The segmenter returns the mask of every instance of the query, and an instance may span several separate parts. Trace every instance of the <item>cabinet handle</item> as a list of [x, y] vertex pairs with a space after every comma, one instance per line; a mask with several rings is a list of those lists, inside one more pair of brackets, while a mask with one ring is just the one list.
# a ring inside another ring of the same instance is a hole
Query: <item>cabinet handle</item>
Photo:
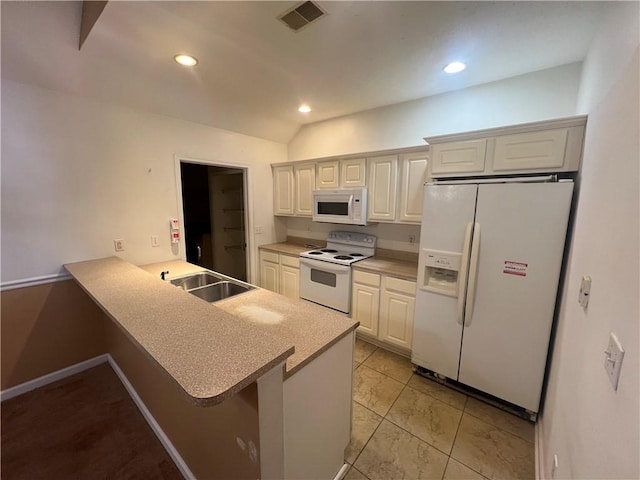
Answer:
[[471, 256], [469, 274], [469, 279], [466, 298], [464, 326], [466, 327], [470, 326], [474, 308], [475, 300], [475, 294], [477, 275], [477, 270], [479, 257], [480, 239], [480, 224], [476, 222], [474, 227], [471, 251]]
[[469, 254], [471, 243], [471, 238], [473, 223], [469, 222], [466, 226], [462, 254], [462, 261], [459, 272], [458, 287], [458, 292], [457, 317], [459, 325], [464, 325], [465, 301], [466, 300], [468, 271], [469, 265]]

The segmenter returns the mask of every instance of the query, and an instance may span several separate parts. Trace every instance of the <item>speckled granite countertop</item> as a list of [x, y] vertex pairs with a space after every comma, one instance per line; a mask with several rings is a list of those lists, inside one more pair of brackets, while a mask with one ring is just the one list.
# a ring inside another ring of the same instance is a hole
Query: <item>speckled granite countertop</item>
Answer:
[[159, 279], [162, 270], [169, 270], [168, 278], [203, 270], [199, 267], [182, 261], [170, 261], [137, 267], [116, 256], [64, 265], [80, 285], [134, 342], [174, 380], [192, 402], [203, 407], [222, 402], [286, 359], [285, 378], [290, 376], [348, 333], [357, 327], [358, 323], [346, 317], [307, 303], [293, 300], [259, 288], [213, 304], [208, 303]]
[[416, 262], [391, 258], [374, 256], [370, 258], [357, 262], [352, 265], [352, 269], [365, 271], [397, 277], [409, 280], [416, 281], [417, 277], [417, 272], [418, 266]]
[[[372, 257], [352, 264], [352, 267], [355, 269], [393, 276], [409, 280], [416, 281], [417, 277], [417, 254], [415, 261], [394, 258], [383, 254]], [[289, 242], [281, 242], [261, 246], [258, 248], [279, 253], [294, 255], [298, 255], [303, 252], [311, 249], [300, 244]], [[325, 241], [311, 241], [324, 248]], [[388, 250], [390, 255], [395, 251]], [[410, 256], [413, 254], [406, 254], [405, 255]]]
[[[306, 251], [311, 250], [311, 247], [306, 247], [303, 245], [285, 242], [278, 243], [258, 246], [260, 247], [257, 248], [261, 249], [279, 253], [297, 256], [301, 253]], [[316, 242], [313, 244], [323, 246], [325, 242]]]
[[[284, 378], [288, 378], [358, 326], [359, 322], [353, 320], [346, 315], [302, 300], [295, 300], [261, 288], [257, 289], [219, 301], [212, 305], [249, 323], [257, 326], [269, 335], [293, 344], [296, 351], [287, 359]], [[159, 278], [160, 272], [170, 270], [167, 279], [205, 269], [180, 260], [146, 265], [139, 267]], [[195, 299], [202, 303], [201, 299]]]

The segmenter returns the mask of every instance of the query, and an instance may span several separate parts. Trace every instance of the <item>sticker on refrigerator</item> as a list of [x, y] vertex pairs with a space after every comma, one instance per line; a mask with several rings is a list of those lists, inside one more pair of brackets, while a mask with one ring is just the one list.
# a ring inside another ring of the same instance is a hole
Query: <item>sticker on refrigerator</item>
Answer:
[[505, 261], [504, 266], [503, 273], [513, 275], [519, 276], [523, 276], [523, 277], [527, 275], [527, 270], [528, 264], [519, 262], [509, 261]]

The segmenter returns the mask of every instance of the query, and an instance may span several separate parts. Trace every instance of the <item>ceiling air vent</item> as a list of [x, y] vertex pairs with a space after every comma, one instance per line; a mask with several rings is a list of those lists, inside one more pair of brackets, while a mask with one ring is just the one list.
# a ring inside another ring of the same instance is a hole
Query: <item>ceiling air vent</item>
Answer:
[[293, 30], [297, 32], [304, 27], [320, 18], [326, 14], [318, 5], [311, 1], [306, 1], [289, 10], [277, 18], [280, 20]]

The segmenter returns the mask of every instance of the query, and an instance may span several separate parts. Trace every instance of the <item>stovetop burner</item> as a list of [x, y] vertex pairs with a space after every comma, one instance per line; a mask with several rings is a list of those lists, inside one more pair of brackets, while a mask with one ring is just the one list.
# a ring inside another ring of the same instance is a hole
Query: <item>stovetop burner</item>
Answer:
[[300, 254], [301, 257], [312, 259], [317, 262], [322, 261], [347, 266], [364, 259], [373, 256], [375, 252], [376, 236], [356, 232], [334, 231], [329, 233], [326, 245]]

